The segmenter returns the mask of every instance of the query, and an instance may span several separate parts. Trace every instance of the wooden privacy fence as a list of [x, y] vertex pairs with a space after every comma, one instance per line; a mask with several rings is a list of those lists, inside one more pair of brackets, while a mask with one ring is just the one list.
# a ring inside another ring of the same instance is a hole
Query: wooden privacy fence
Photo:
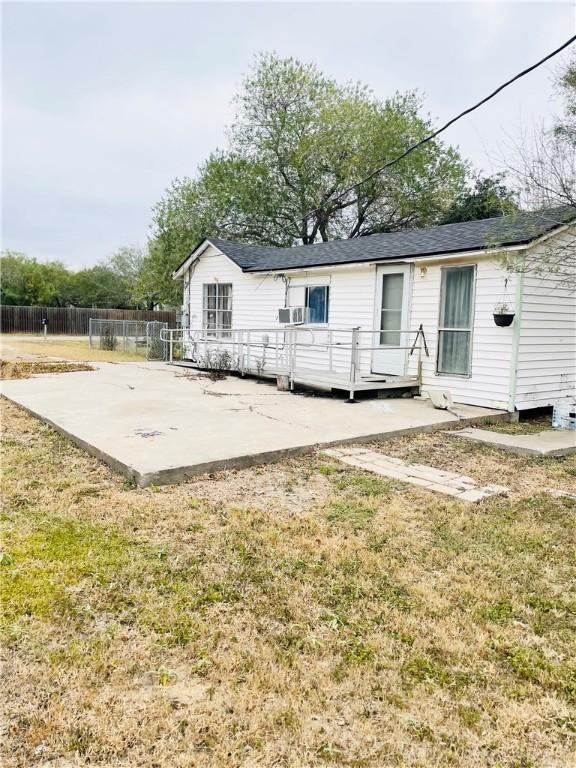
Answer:
[[2, 305], [0, 315], [0, 332], [5, 333], [19, 333], [23, 334], [42, 333], [43, 329], [42, 319], [48, 319], [47, 334], [82, 335], [88, 335], [90, 318], [113, 320], [142, 321], [158, 321], [168, 323], [168, 327], [176, 327], [176, 311], [158, 311], [136, 310], [108, 309], [44, 307], [36, 306], [18, 306]]

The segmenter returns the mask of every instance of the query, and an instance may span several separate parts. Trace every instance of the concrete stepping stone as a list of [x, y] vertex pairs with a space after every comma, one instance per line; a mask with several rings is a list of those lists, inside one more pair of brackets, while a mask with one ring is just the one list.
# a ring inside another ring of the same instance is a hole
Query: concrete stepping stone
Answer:
[[515, 435], [474, 428], [470, 427], [455, 431], [446, 431], [445, 434], [452, 436], [476, 441], [501, 448], [507, 451], [523, 455], [558, 456], [564, 456], [576, 452], [576, 432], [567, 430], [544, 431], [537, 433], [522, 435]]
[[576, 501], [576, 493], [561, 490], [557, 489], [547, 488], [547, 492], [553, 496], [559, 498], [567, 498]]
[[425, 465], [408, 463], [396, 458], [363, 448], [351, 448], [341, 447], [322, 450], [324, 454], [352, 466], [384, 476], [395, 479], [433, 491], [454, 497], [460, 500], [475, 503], [494, 495], [505, 495], [509, 489], [503, 486], [495, 485], [478, 486], [474, 480], [467, 476], [438, 469]]

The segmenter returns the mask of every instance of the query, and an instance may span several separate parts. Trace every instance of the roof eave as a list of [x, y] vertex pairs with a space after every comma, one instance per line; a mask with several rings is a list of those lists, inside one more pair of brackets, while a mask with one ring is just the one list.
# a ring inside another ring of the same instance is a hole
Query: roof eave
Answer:
[[176, 280], [181, 278], [194, 261], [196, 261], [209, 246], [213, 247], [217, 252], [225, 256], [245, 272], [246, 270], [239, 265], [232, 257], [227, 254], [213, 242], [209, 238], [205, 238], [195, 247], [189, 255], [172, 273], [172, 279]]
[[207, 238], [201, 241], [189, 255], [172, 274], [172, 279], [179, 279], [194, 261], [210, 246], [229, 259], [244, 273], [253, 274], [267, 274], [326, 269], [363, 264], [367, 265], [385, 262], [409, 262], [442, 258], [464, 258], [468, 256], [481, 254], [486, 257], [504, 251], [520, 250], [540, 243], [576, 224], [576, 219], [572, 219], [567, 222], [558, 225], [535, 237], [521, 239], [504, 245], [480, 246], [476, 248], [459, 249], [451, 250], [442, 249], [425, 253], [392, 257], [361, 259], [352, 259], [303, 265], [259, 268], [255, 266], [247, 267], [241, 264], [224, 250]]
[[250, 274], [277, 273], [282, 273], [290, 271], [305, 271], [313, 269], [325, 269], [343, 266], [366, 265], [385, 262], [408, 262], [419, 261], [423, 259], [436, 259], [444, 256], [448, 258], [482, 254], [484, 256], [489, 256], [498, 252], [522, 249], [527, 247], [532, 241], [518, 241], [520, 242], [498, 247], [481, 247], [463, 250], [449, 251], [445, 250], [433, 251], [421, 254], [378, 258], [342, 260], [342, 261], [284, 267], [255, 269], [250, 267], [244, 271]]

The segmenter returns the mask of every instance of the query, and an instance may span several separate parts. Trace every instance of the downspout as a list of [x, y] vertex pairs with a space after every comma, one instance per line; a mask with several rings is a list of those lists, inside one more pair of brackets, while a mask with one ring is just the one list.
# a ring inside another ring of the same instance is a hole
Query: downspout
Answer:
[[511, 413], [515, 413], [517, 384], [519, 348], [521, 329], [524, 294], [524, 270], [526, 257], [523, 255], [520, 265], [520, 270], [516, 281], [515, 300], [515, 315], [513, 325], [512, 350], [511, 358], [510, 379], [510, 392], [508, 404], [508, 409]]

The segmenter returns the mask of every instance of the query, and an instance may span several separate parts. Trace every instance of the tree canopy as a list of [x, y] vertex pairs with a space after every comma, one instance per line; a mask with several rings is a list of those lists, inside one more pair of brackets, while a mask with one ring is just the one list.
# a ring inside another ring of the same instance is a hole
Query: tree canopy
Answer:
[[2, 276], [1, 285], [1, 300], [2, 304], [19, 305], [41, 305], [66, 306], [71, 302], [73, 292], [72, 275], [62, 262], [39, 263], [37, 260], [22, 253], [8, 250], [2, 253], [0, 259], [0, 267]]
[[[550, 128], [535, 126], [532, 131], [521, 136], [504, 161], [505, 166], [514, 179], [526, 206], [533, 209], [548, 209], [547, 215], [554, 222], [554, 207], [572, 208], [576, 218], [576, 56], [566, 63], [558, 79], [558, 86], [564, 98], [564, 112], [556, 118], [555, 124]], [[576, 219], [566, 228], [562, 237], [552, 241], [539, 251], [522, 259], [509, 259], [510, 269], [529, 272], [548, 277], [552, 276], [570, 290], [576, 290]], [[557, 218], [556, 222], [562, 225], [563, 219]]]
[[520, 141], [519, 162], [506, 166], [515, 183], [514, 190], [506, 184], [504, 174], [484, 177], [471, 175], [471, 168], [456, 149], [438, 140], [429, 141], [385, 171], [358, 185], [368, 174], [432, 132], [434, 126], [418, 92], [396, 93], [388, 99], [379, 99], [366, 87], [357, 83], [340, 84], [309, 64], [271, 54], [260, 55], [236, 97], [236, 115], [227, 132], [227, 145], [212, 152], [193, 177], [175, 178], [153, 209], [152, 236], [146, 249], [121, 247], [111, 258], [89, 269], [71, 272], [60, 262], [43, 263], [11, 251], [2, 256], [2, 302], [16, 304], [41, 304], [152, 308], [157, 303], [181, 304], [180, 285], [172, 280], [172, 272], [204, 237], [214, 236], [267, 245], [286, 246], [397, 231], [408, 228], [488, 218], [518, 211], [520, 198], [529, 208], [561, 203], [576, 206], [576, 58], [569, 61], [557, 82], [567, 107], [551, 131], [540, 131], [531, 150], [525, 140]]
[[146, 266], [164, 295], [175, 290], [168, 282], [170, 273], [202, 238], [209, 235], [263, 244], [283, 246], [340, 238], [348, 238], [438, 223], [455, 198], [464, 192], [468, 167], [456, 150], [436, 140], [429, 142], [383, 174], [368, 181], [343, 198], [334, 199], [334, 194], [365, 176], [384, 160], [395, 157], [432, 130], [431, 118], [423, 113], [421, 97], [415, 92], [397, 93], [387, 100], [378, 99], [362, 84], [340, 84], [321, 73], [315, 66], [269, 54], [260, 56], [236, 99], [237, 114], [228, 131], [228, 148], [217, 150], [200, 166], [196, 177], [175, 179], [153, 210], [154, 240]]
[[442, 219], [442, 223], [454, 223], [495, 217], [514, 213], [519, 210], [518, 201], [518, 194], [515, 190], [508, 188], [504, 182], [504, 174], [498, 174], [492, 177], [476, 177], [472, 186], [467, 188], [455, 199]]
[[[8, 305], [80, 306], [95, 307], [129, 308], [140, 304], [137, 298], [136, 280], [137, 274], [134, 270], [132, 274], [122, 267], [123, 259], [127, 259], [129, 249], [121, 249], [109, 262], [75, 272], [70, 270], [60, 261], [41, 262], [20, 252], [6, 251], [0, 255], [0, 267], [2, 275], [1, 288], [1, 303]], [[141, 269], [141, 261], [137, 269]]]
[[564, 98], [565, 106], [565, 111], [563, 116], [559, 117], [556, 123], [555, 130], [556, 135], [562, 136], [573, 143], [576, 142], [576, 55], [568, 62], [558, 78], [558, 86], [561, 93]]

